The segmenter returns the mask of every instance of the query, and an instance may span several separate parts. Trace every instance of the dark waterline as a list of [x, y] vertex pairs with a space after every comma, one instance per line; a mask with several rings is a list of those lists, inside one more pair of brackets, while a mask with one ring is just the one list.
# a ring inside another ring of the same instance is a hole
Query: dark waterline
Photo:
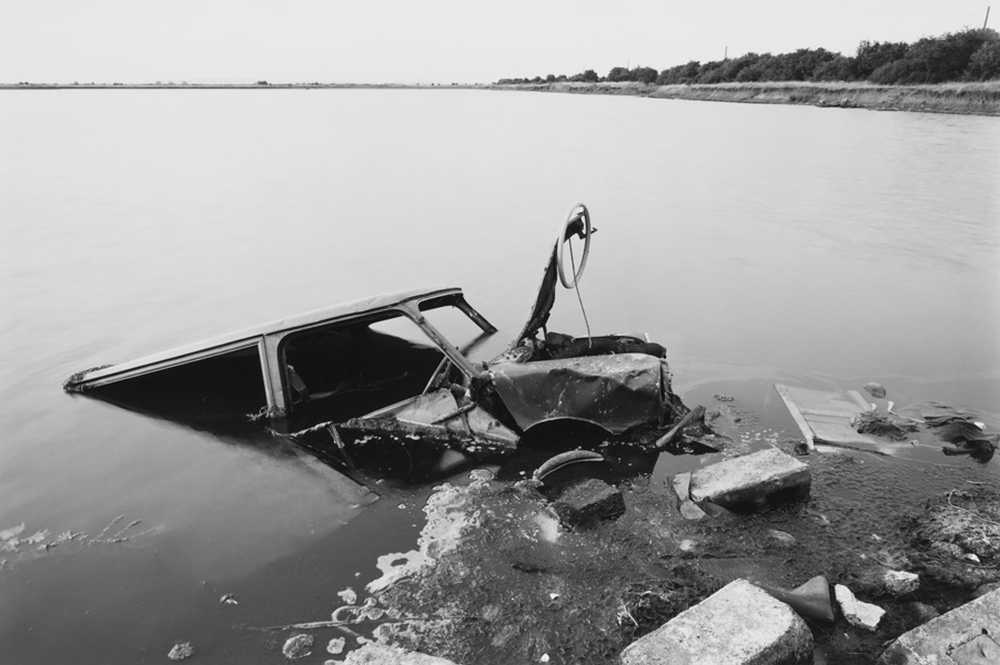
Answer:
[[[0, 552], [0, 642], [14, 662], [161, 662], [174, 640], [192, 640], [209, 661], [275, 662], [257, 634], [232, 630], [234, 624], [268, 625], [323, 618], [339, 604], [335, 591], [373, 579], [377, 555], [411, 548], [422, 521], [420, 506], [430, 488], [377, 487], [382, 499], [370, 504], [355, 482], [266, 436], [222, 437], [61, 392], [61, 382], [72, 372], [309, 308], [414, 286], [457, 285], [501, 329], [514, 330], [527, 315], [550, 239], [572, 202], [586, 201], [600, 229], [582, 289], [595, 332], [645, 332], [665, 345], [687, 403], [706, 402], [719, 389], [734, 393], [770, 436], [795, 433], [768, 386], [776, 379], [839, 387], [880, 379], [899, 403], [935, 399], [982, 410], [996, 427], [1000, 386], [1000, 119], [469, 91], [341, 91], [318, 97], [245, 92], [91, 92], [3, 95], [0, 110], [3, 318], [0, 322], [3, 441], [0, 445], [0, 529], [26, 522], [25, 534], [74, 530], [95, 536], [118, 515], [143, 522], [130, 542]], [[553, 328], [582, 333], [576, 300], [563, 293], [553, 316]], [[240, 606], [219, 606], [220, 595], [233, 592]]]

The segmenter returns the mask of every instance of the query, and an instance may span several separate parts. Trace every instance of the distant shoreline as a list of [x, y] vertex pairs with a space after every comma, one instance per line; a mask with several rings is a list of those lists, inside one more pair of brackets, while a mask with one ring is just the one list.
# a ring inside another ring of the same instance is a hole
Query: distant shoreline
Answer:
[[666, 99], [775, 104], [792, 104], [828, 107], [995, 116], [1000, 116], [1000, 80], [995, 81], [909, 85], [880, 85], [863, 82], [770, 82], [660, 85], [634, 82], [563, 82], [532, 84], [493, 84], [490, 89], [588, 94], [625, 95]]
[[863, 82], [792, 82], [773, 82], [659, 85], [634, 82], [575, 82], [491, 84], [319, 83], [76, 83], [0, 83], [0, 90], [244, 90], [387, 89], [451, 90], [460, 89], [497, 90], [636, 96], [665, 99], [775, 104], [792, 104], [828, 107], [995, 116], [1000, 116], [1000, 81], [906, 85], [880, 85]]
[[227, 82], [205, 83], [170, 82], [140, 83], [32, 83], [0, 83], [0, 90], [44, 90], [147, 89], [249, 89], [258, 90], [281, 89], [471, 89], [479, 89], [491, 87], [485, 84], [452, 83], [448, 84], [366, 83], [323, 83], [319, 82], [263, 83], [235, 83]]

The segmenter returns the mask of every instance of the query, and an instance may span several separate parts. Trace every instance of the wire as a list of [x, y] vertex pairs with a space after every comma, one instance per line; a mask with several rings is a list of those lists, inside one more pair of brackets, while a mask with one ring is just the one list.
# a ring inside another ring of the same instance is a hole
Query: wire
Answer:
[[572, 239], [566, 241], [569, 243], [570, 256], [572, 269], [574, 277], [573, 287], [576, 293], [586, 327], [588, 339], [588, 349], [592, 348], [592, 340], [591, 329], [579, 286], [579, 280], [580, 276], [576, 271], [575, 256], [573, 248]]

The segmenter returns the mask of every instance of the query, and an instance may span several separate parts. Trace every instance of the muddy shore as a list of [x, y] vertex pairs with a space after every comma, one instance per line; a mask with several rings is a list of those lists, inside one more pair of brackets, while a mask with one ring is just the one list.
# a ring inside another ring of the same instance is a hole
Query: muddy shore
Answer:
[[662, 86], [632, 82], [616, 83], [587, 83], [563, 82], [536, 84], [492, 85], [490, 89], [571, 93], [582, 94], [629, 95], [667, 99], [776, 104], [800, 104], [824, 107], [857, 108], [892, 111], [906, 111], [996, 116], [1000, 114], [1000, 81], [986, 82], [952, 83], [925, 85], [877, 85], [866, 83], [832, 82], [781, 82], [668, 85]]

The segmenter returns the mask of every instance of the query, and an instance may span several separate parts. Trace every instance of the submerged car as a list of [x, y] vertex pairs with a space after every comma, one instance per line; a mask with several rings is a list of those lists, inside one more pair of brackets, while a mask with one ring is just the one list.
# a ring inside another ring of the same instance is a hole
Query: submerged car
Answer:
[[[578, 205], [565, 222], [547, 263], [542, 284], [527, 324], [502, 353], [479, 360], [477, 352], [498, 330], [468, 302], [460, 288], [422, 290], [381, 296], [302, 314], [120, 364], [90, 369], [74, 374], [63, 386], [69, 392], [90, 393], [127, 406], [141, 395], [144, 411], [198, 421], [211, 421], [243, 415], [284, 424], [285, 431], [327, 425], [336, 439], [340, 432], [393, 432], [502, 449], [514, 448], [522, 436], [543, 424], [576, 423], [594, 427], [611, 437], [648, 435], [672, 424], [688, 410], [672, 392], [664, 347], [637, 337], [620, 335], [578, 338], [547, 331], [546, 326], [555, 297], [557, 276], [567, 287], [576, 285], [585, 265], [592, 229], [586, 208]], [[562, 247], [574, 236], [586, 241], [582, 262], [566, 277]], [[446, 335], [463, 326], [474, 335], [461, 347]]]

